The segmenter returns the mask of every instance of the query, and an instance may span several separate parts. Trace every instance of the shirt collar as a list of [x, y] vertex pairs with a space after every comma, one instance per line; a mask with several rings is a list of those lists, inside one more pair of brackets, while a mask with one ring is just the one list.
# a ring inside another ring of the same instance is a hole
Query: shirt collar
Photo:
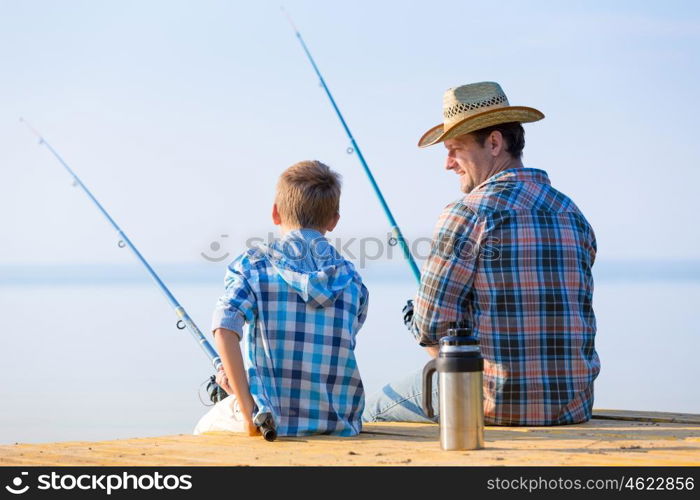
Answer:
[[297, 239], [301, 239], [307, 241], [313, 241], [319, 238], [325, 238], [323, 234], [318, 231], [314, 229], [308, 228], [292, 229], [282, 236], [282, 240]]
[[494, 175], [475, 188], [474, 191], [478, 190], [489, 184], [500, 182], [525, 182], [550, 185], [551, 183], [546, 172], [540, 169], [519, 167], [504, 170]]

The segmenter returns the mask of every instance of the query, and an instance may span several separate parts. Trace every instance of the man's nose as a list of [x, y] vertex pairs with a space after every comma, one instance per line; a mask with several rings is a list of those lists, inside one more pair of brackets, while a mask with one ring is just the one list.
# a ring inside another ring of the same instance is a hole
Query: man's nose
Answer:
[[454, 168], [455, 164], [453, 157], [447, 156], [445, 162], [445, 168], [446, 170], [450, 170]]

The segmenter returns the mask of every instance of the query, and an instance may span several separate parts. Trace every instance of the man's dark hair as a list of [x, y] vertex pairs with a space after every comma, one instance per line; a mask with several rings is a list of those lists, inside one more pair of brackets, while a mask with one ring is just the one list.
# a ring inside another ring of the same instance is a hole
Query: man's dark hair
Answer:
[[472, 133], [479, 145], [483, 147], [488, 136], [494, 131], [499, 131], [502, 135], [507, 145], [506, 150], [513, 158], [518, 159], [522, 158], [522, 152], [525, 144], [524, 130], [520, 122], [508, 122], [481, 129], [473, 132]]

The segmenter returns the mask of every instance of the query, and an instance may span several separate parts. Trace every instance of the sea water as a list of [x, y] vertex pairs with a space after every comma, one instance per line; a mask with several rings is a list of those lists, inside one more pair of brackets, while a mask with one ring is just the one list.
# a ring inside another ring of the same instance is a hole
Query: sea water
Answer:
[[[125, 268], [60, 267], [39, 272], [6, 268], [0, 276], [0, 310], [3, 328], [0, 337], [0, 443], [111, 439], [190, 433], [200, 416], [208, 410], [202, 384], [212, 372], [211, 365], [187, 331], [176, 329], [177, 316], [144, 272], [135, 265]], [[700, 413], [700, 349], [700, 278], [683, 274], [664, 280], [670, 274], [628, 273], [622, 276], [609, 272], [595, 283], [594, 306], [598, 323], [596, 345], [603, 367], [595, 386], [595, 408]], [[375, 391], [388, 381], [423, 367], [428, 358], [402, 325], [401, 310], [406, 300], [414, 295], [416, 286], [407, 268], [388, 272], [364, 271], [370, 294], [369, 316], [358, 337], [357, 357], [367, 393]], [[168, 266], [162, 276], [203, 332], [208, 332], [213, 306], [222, 289], [221, 268], [206, 273]]]

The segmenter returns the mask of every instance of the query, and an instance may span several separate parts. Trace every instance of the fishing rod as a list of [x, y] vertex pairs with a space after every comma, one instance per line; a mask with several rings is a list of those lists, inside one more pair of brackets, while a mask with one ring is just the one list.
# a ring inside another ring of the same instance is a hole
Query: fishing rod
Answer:
[[128, 247], [143, 265], [151, 277], [174, 309], [178, 319], [176, 326], [179, 330], [187, 328], [210, 360], [214, 368], [218, 371], [222, 364], [220, 357], [187, 313], [131, 241], [75, 173], [50, 144], [24, 119], [19, 118], [39, 140], [39, 146], [44, 145], [69, 173], [73, 179], [73, 185], [81, 188], [96, 206], [117, 232], [120, 238], [118, 244], [120, 248]]
[[[131, 241], [75, 173], [50, 144], [24, 119], [19, 118], [39, 140], [39, 146], [44, 145], [67, 171], [73, 177], [73, 186], [78, 186], [83, 190], [117, 232], [120, 238], [118, 244], [120, 248], [128, 247], [142, 264], [173, 307], [179, 319], [175, 326], [180, 330], [187, 328], [209, 359], [217, 373], [223, 366], [220, 357], [185, 310], [176, 299]], [[258, 416], [259, 424], [264, 439], [268, 441], [274, 441], [277, 436], [275, 425], [271, 414], [265, 413]], [[219, 401], [228, 395], [218, 385], [215, 381], [215, 376], [211, 376], [207, 387], [213, 402]]]
[[389, 244], [393, 246], [399, 244], [416, 280], [420, 283], [420, 272], [396, 221], [393, 216], [376, 182], [366, 161], [330, 91], [299, 31], [294, 24], [289, 14], [282, 8], [283, 12], [287, 18], [308, 59], [320, 81], [321, 85], [329, 99], [332, 106], [343, 128], [351, 143], [351, 147], [347, 149], [348, 154], [356, 153], [359, 160], [390, 223], [392, 236], [389, 240]]

